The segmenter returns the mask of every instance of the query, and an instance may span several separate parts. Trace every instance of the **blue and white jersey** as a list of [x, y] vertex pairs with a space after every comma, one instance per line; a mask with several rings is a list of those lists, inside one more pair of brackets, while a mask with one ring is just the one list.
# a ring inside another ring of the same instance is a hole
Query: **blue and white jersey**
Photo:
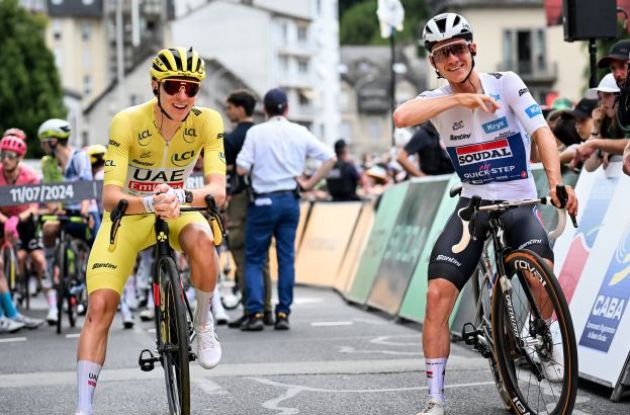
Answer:
[[[484, 94], [493, 98], [501, 107], [493, 114], [479, 109], [474, 111], [461, 106], [456, 106], [437, 115], [431, 120], [439, 132], [455, 169], [461, 180], [463, 187], [462, 196], [469, 197], [476, 195], [489, 200], [501, 200], [537, 197], [536, 186], [529, 167], [531, 136], [537, 129], [546, 125], [541, 109], [519, 76], [512, 72], [479, 74]], [[416, 98], [428, 101], [435, 98], [454, 94], [449, 84], [438, 89], [424, 92]]]
[[[62, 173], [63, 182], [88, 181], [92, 181], [93, 179], [91, 165], [89, 157], [85, 152], [77, 149], [73, 149], [69, 159]], [[68, 210], [80, 210], [80, 203], [75, 202], [73, 203], [68, 203], [64, 204], [64, 208]], [[93, 198], [90, 202], [89, 212], [98, 212], [98, 208]]]

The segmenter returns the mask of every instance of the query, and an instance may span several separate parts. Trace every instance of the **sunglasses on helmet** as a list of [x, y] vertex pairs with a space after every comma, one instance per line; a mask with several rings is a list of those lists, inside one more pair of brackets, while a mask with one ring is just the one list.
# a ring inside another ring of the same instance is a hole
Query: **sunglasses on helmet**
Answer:
[[192, 82], [181, 80], [166, 80], [162, 82], [163, 88], [166, 93], [170, 95], [176, 95], [183, 87], [185, 93], [188, 97], [192, 97], [196, 96], [200, 88], [199, 83]]
[[460, 42], [458, 43], [448, 44], [432, 50], [431, 55], [435, 62], [441, 63], [446, 61], [451, 54], [459, 58], [465, 56], [469, 51], [468, 43], [464, 42]]

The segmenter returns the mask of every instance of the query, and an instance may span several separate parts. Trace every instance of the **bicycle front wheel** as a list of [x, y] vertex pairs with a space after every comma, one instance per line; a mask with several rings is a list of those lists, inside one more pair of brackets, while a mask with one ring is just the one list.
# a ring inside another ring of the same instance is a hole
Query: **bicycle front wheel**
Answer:
[[501, 283], [495, 284], [492, 314], [492, 327], [498, 367], [511, 401], [511, 405], [517, 414], [533, 414], [568, 415], [572, 412], [576, 397], [578, 376], [577, 350], [572, 321], [565, 298], [555, 276], [539, 256], [529, 250], [515, 250], [504, 258], [505, 269], [512, 286], [510, 291], [502, 292]]
[[190, 411], [189, 347], [188, 326], [186, 316], [186, 310], [183, 301], [183, 291], [175, 263], [171, 258], [162, 258], [157, 265], [158, 279], [160, 286], [160, 296], [159, 307], [156, 303], [156, 320], [159, 330], [158, 350], [161, 356], [162, 365], [165, 372], [165, 377], [170, 413], [174, 415], [188, 415]]
[[67, 296], [67, 286], [66, 282], [67, 274], [67, 255], [65, 243], [63, 243], [57, 247], [56, 260], [56, 264], [52, 267], [53, 279], [54, 281], [55, 269], [56, 267], [58, 270], [58, 280], [55, 286], [57, 298], [57, 321], [56, 328], [57, 334], [61, 334], [64, 306], [64, 301]]

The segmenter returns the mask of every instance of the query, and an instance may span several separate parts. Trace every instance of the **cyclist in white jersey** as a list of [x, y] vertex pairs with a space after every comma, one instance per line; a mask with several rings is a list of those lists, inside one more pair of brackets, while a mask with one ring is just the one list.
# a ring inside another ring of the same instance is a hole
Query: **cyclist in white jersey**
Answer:
[[[433, 248], [428, 273], [427, 308], [423, 331], [423, 346], [430, 397], [427, 407], [417, 415], [444, 415], [444, 379], [446, 363], [450, 352], [448, 321], [459, 293], [472, 274], [481, 254], [487, 223], [487, 215], [480, 214], [475, 228], [476, 240], [460, 253], [454, 253], [451, 248], [461, 239], [462, 223], [456, 213], [462, 207], [468, 205], [471, 196], [477, 195], [486, 200], [499, 200], [533, 198], [537, 197], [535, 184], [528, 165], [532, 140], [537, 146], [548, 179], [550, 195], [554, 204], [560, 206], [555, 187], [562, 184], [559, 159], [553, 135], [546, 123], [540, 108], [519, 76], [511, 72], [480, 74], [474, 69], [477, 46], [473, 41], [472, 28], [465, 18], [455, 13], [444, 13], [433, 17], [426, 24], [423, 33], [424, 44], [430, 54], [429, 58], [439, 78], [444, 78], [449, 84], [435, 90], [423, 92], [418, 97], [403, 104], [394, 113], [394, 122], [398, 128], [416, 125], [430, 120], [437, 128], [445, 144], [454, 167], [462, 182], [463, 191], [456, 209]], [[517, 208], [506, 212], [502, 217], [505, 227], [508, 246], [527, 247], [552, 264], [553, 256], [545, 231], [535, 211], [530, 208]], [[561, 377], [562, 367], [553, 361], [545, 363], [549, 380]], [[573, 214], [577, 213], [578, 204], [573, 190], [566, 185], [568, 195], [567, 210]]]

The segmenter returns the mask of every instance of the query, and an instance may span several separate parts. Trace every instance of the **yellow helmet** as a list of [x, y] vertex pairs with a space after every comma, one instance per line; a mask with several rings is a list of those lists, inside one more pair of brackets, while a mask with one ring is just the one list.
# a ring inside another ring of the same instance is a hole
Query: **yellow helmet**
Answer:
[[98, 160], [99, 158], [102, 159], [107, 151], [106, 147], [100, 144], [96, 144], [87, 147], [86, 152], [88, 154], [90, 158], [91, 164], [95, 164]]
[[178, 77], [193, 78], [200, 82], [205, 78], [205, 65], [204, 61], [195, 50], [191, 47], [187, 50], [181, 47], [160, 50], [152, 62], [152, 66], [150, 71], [152, 78], [161, 81], [167, 78]]

